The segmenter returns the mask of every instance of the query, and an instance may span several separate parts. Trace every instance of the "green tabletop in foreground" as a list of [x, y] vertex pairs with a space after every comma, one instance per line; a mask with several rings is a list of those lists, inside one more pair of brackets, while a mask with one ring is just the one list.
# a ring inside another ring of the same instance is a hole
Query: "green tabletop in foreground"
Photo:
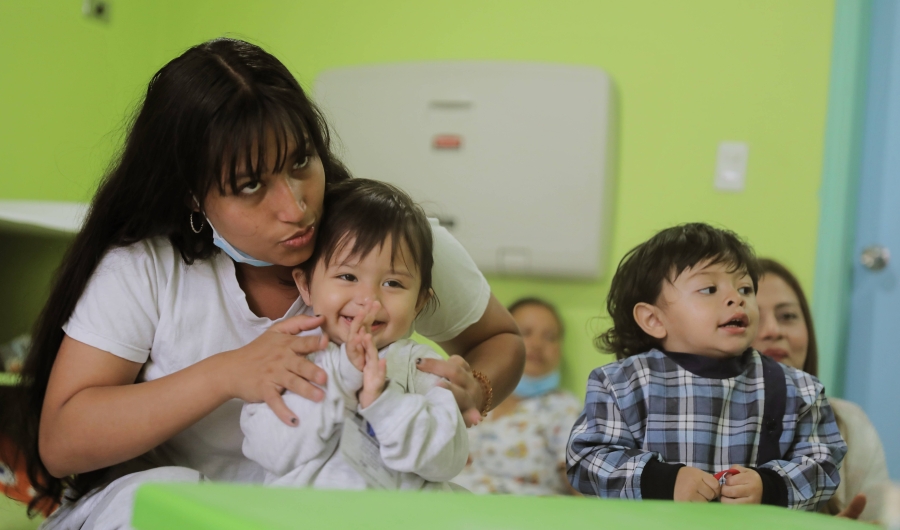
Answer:
[[17, 384], [20, 377], [16, 374], [5, 372], [0, 371], [0, 386], [13, 386]]
[[206, 483], [202, 484], [150, 484], [140, 487], [136, 500], [133, 526], [139, 530], [166, 530], [178, 528], [229, 530], [244, 529], [275, 529], [388, 528], [395, 530], [426, 528], [430, 530], [455, 529], [520, 529], [585, 528], [592, 526], [607, 528], [656, 528], [698, 530], [745, 528], [756, 530], [814, 529], [818, 530], [871, 529], [871, 525], [814, 513], [798, 512], [770, 506], [733, 506], [717, 504], [688, 504], [659, 501], [628, 501], [557, 497], [480, 496], [467, 494], [397, 491], [333, 491]]

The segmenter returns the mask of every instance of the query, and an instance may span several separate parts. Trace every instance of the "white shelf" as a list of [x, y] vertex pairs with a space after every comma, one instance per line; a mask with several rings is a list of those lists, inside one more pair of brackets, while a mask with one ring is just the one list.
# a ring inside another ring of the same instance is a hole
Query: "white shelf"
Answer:
[[0, 232], [22, 232], [66, 235], [78, 233], [86, 216], [89, 204], [84, 203], [49, 201], [15, 200], [0, 200]]

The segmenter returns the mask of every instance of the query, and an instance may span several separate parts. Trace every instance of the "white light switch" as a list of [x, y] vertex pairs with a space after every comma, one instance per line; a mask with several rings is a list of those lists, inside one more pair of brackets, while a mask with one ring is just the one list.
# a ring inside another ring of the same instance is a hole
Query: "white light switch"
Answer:
[[716, 189], [724, 191], [735, 192], [743, 191], [745, 187], [745, 179], [749, 148], [748, 144], [744, 142], [720, 142], [718, 149], [715, 178], [714, 184]]

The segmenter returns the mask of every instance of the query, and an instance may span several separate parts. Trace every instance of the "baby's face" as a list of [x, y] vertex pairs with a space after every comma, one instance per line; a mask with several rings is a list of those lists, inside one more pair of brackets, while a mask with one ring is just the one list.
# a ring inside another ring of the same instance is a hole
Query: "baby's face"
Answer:
[[349, 257], [354, 243], [353, 239], [348, 240], [341, 251], [335, 254], [329, 264], [320, 261], [308, 283], [297, 270], [294, 274], [304, 302], [325, 319], [322, 328], [333, 342], [341, 345], [348, 340], [350, 326], [355, 316], [363, 312], [366, 302], [380, 301], [381, 307], [371, 328], [375, 346], [380, 349], [407, 335], [418, 312], [424, 302], [420, 302], [421, 277], [412, 262], [410, 251], [405, 243], [399, 246], [397, 254], [392, 261], [391, 242], [389, 237], [381, 247], [376, 247], [365, 257]]
[[665, 336], [661, 340], [664, 350], [721, 358], [739, 355], [748, 348], [756, 335], [759, 319], [759, 312], [752, 280], [744, 271], [729, 272], [730, 265], [700, 263], [696, 267], [687, 269], [672, 282], [664, 282], [660, 298], [655, 305], [659, 310], [659, 319], [665, 330]]

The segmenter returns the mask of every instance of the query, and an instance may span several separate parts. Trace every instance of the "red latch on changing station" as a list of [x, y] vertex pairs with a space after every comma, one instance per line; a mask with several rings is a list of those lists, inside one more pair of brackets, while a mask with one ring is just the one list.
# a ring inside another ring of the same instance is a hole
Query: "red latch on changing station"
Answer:
[[433, 137], [432, 147], [435, 149], [460, 149], [462, 144], [462, 136], [455, 134], [440, 134]]

